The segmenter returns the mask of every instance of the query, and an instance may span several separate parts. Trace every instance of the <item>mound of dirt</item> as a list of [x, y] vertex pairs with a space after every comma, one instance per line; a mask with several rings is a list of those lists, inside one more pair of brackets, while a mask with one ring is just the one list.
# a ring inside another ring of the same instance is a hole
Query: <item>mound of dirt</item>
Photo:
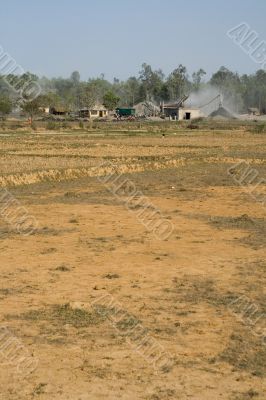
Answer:
[[219, 107], [219, 108], [210, 114], [209, 117], [215, 118], [214, 117], [218, 118], [218, 117], [230, 119], [235, 119], [237, 118], [226, 109], [223, 107]]

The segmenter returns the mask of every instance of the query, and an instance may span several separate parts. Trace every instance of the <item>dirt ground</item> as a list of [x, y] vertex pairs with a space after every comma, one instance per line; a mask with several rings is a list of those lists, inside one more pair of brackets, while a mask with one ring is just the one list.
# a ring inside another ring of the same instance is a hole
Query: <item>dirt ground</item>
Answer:
[[[10, 336], [17, 339], [37, 365], [29, 373], [19, 371], [15, 361], [9, 360], [0, 343], [0, 400], [69, 400], [128, 399], [161, 400], [172, 399], [209, 400], [218, 399], [241, 400], [266, 398], [266, 340], [258, 332], [258, 324], [265, 332], [265, 231], [265, 206], [258, 200], [266, 196], [266, 185], [261, 182], [250, 195], [246, 186], [236, 183], [234, 164], [246, 160], [262, 179], [266, 177], [266, 136], [239, 131], [178, 133], [163, 138], [159, 135], [115, 135], [5, 134], [0, 137], [0, 187], [5, 188], [37, 219], [38, 227], [28, 236], [17, 233], [6, 217], [0, 219], [1, 283], [0, 289], [1, 327], [7, 327]], [[114, 165], [161, 214], [162, 219], [172, 224], [174, 230], [169, 237], [160, 239], [138, 219], [136, 209], [127, 207], [128, 193], [114, 194], [98, 176], [100, 165], [107, 161]], [[126, 318], [114, 323], [114, 307], [102, 304], [106, 294], [139, 324], [168, 357], [168, 364], [158, 369], [145, 352], [145, 343], [139, 348]], [[244, 294], [262, 318], [250, 322], [237, 300]]]

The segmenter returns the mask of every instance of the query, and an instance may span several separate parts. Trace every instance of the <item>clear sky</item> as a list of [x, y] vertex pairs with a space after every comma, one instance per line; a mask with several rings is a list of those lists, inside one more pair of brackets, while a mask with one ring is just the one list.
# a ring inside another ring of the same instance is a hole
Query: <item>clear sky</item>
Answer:
[[226, 31], [244, 21], [259, 33], [261, 40], [266, 40], [266, 0], [93, 0], [1, 0], [0, 29], [0, 44], [25, 70], [29, 70], [41, 76], [59, 76], [68, 77], [74, 69], [80, 71], [82, 79], [98, 76], [103, 72], [108, 79], [118, 78], [123, 79], [138, 73], [143, 62], [151, 64], [154, 69], [162, 68], [166, 75], [181, 63], [188, 67], [189, 74], [202, 67], [209, 75], [223, 65], [241, 73], [253, 73], [258, 67], [249, 57], [227, 37]]

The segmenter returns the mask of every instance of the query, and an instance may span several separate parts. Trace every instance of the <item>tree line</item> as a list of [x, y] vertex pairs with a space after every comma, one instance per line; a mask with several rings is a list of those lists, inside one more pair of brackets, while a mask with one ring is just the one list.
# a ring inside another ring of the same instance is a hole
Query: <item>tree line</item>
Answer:
[[131, 107], [137, 103], [148, 100], [156, 103], [172, 101], [176, 101], [186, 94], [197, 93], [204, 89], [216, 88], [223, 97], [232, 104], [232, 111], [245, 113], [250, 107], [258, 108], [261, 113], [266, 113], [266, 71], [260, 70], [253, 74], [240, 75], [223, 66], [206, 81], [206, 71], [200, 69], [189, 76], [187, 68], [181, 64], [166, 76], [161, 69], [155, 70], [149, 65], [145, 63], [141, 67], [138, 76], [132, 76], [124, 81], [114, 78], [112, 82], [108, 81], [103, 74], [96, 78], [91, 78], [87, 81], [81, 81], [79, 71], [74, 71], [69, 78], [55, 78], [49, 79], [45, 77], [40, 78], [28, 72], [21, 77], [12, 75], [0, 76], [0, 114], [9, 114], [19, 101], [17, 93], [12, 90], [12, 84], [24, 85], [22, 80], [38, 82], [41, 88], [41, 94], [35, 99], [22, 105], [25, 111], [29, 112], [40, 107], [58, 107], [74, 111], [83, 108], [91, 108], [97, 103], [104, 104], [107, 109], [111, 110], [119, 106]]

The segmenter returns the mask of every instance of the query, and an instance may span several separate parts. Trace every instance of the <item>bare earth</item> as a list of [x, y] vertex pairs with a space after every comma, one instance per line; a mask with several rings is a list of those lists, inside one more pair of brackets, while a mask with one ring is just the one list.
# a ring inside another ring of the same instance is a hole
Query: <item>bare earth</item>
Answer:
[[[266, 398], [266, 339], [256, 334], [256, 326], [250, 326], [241, 312], [232, 313], [231, 301], [245, 295], [265, 316], [265, 207], [235, 182], [227, 169], [240, 160], [247, 160], [262, 179], [266, 177], [266, 141], [264, 136], [237, 130], [220, 132], [194, 132], [163, 137], [159, 135], [111, 136], [37, 134], [4, 135], [0, 137], [0, 187], [6, 187], [38, 221], [38, 229], [29, 236], [18, 235], [4, 218], [0, 219], [1, 280], [0, 293], [1, 321], [38, 362], [37, 368], [25, 376], [17, 371], [17, 366], [5, 358], [0, 348], [0, 400], [64, 400], [133, 399], [158, 400], [175, 399], [206, 400], [221, 399], [238, 400]], [[124, 197], [115, 197], [97, 177], [98, 166], [104, 161], [110, 161], [160, 210], [164, 218], [173, 224], [174, 230], [168, 239], [160, 240], [139, 221], [135, 213], [125, 208]], [[107, 314], [102, 315], [93, 306], [105, 294], [111, 294], [127, 313], [137, 319], [155, 341], [169, 354], [171, 366], [157, 370], [130, 341], [126, 330], [116, 328]], [[256, 196], [266, 196], [266, 185], [262, 183], [256, 189]]]

